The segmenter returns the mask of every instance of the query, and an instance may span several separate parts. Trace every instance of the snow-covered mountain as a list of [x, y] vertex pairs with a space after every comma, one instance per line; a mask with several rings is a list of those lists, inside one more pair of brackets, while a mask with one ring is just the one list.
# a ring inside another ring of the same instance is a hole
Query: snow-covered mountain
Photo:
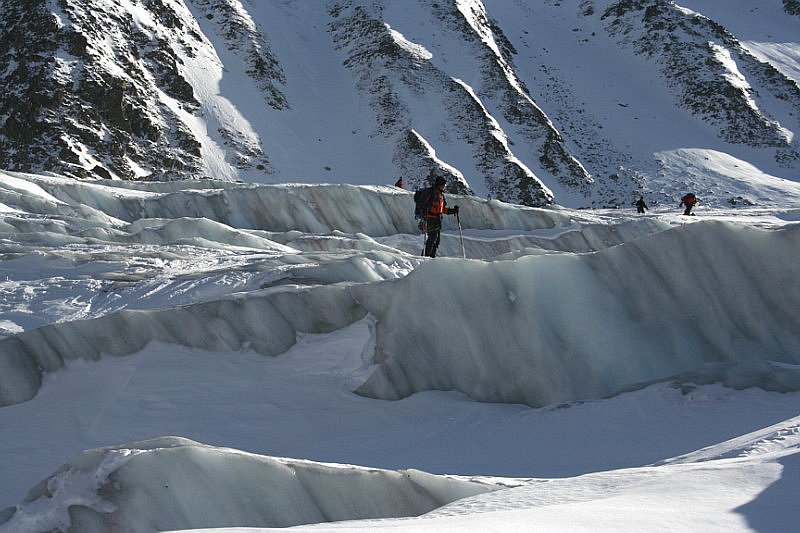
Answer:
[[[530, 2], [503, 0], [317, 1], [277, 0], [3, 0], [0, 13], [0, 169], [31, 172], [53, 171], [67, 176], [157, 180], [199, 178], [274, 183], [290, 181], [389, 184], [401, 175], [411, 189], [423, 185], [432, 172], [450, 177], [451, 192], [468, 192], [537, 207], [554, 202], [572, 207], [628, 205], [641, 192], [670, 202], [695, 183], [670, 163], [677, 150], [712, 150], [774, 177], [796, 180], [800, 161], [797, 136], [800, 107], [796, 36], [800, 33], [796, 2], [734, 0], [721, 9], [716, 1], [573, 0]], [[723, 180], [719, 189], [697, 191], [706, 196], [736, 198], [736, 190]]]
[[[800, 520], [800, 284], [800, 197], [798, 127], [800, 68], [800, 2], [794, 0], [175, 0], [0, 0], [0, 533], [208, 531], [251, 533], [293, 526], [310, 531], [795, 531]], [[390, 186], [401, 175], [412, 190], [435, 175], [448, 177], [447, 204], [460, 206], [458, 216], [445, 216], [438, 258], [424, 258], [411, 190]], [[701, 198], [693, 216], [683, 216], [677, 202], [689, 190]], [[631, 204], [642, 195], [650, 211], [637, 213]]]

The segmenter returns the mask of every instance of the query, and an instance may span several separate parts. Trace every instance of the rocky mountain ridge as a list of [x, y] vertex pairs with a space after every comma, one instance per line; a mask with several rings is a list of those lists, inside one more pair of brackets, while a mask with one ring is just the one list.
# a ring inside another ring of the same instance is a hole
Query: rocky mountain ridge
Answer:
[[[671, 101], [669, 115], [652, 119], [656, 127], [679, 120], [688, 123], [701, 143], [745, 160], [754, 156], [790, 178], [800, 164], [797, 135], [800, 100], [799, 84], [772, 65], [756, 58], [731, 31], [712, 19], [669, 0], [548, 0], [539, 4], [490, 0], [416, 0], [400, 5], [389, 1], [335, 0], [310, 4], [294, 0], [33, 0], [23, 3], [0, 0], [0, 169], [30, 172], [53, 172], [74, 177], [168, 180], [188, 177], [270, 182], [286, 181], [388, 183], [402, 175], [410, 188], [423, 187], [434, 173], [449, 177], [450, 192], [486, 195], [535, 207], [559, 202], [578, 207], [622, 205], [647, 188], [660, 173], [650, 145], [634, 146], [620, 135], [632, 123], [622, 100], [601, 106], [585, 101], [587, 87], [617, 82], [581, 71], [581, 51], [605, 45], [608, 60], [632, 64]], [[346, 139], [338, 102], [352, 107], [352, 137]], [[784, 0], [779, 7], [788, 24], [796, 24], [797, 2]], [[334, 78], [324, 103], [307, 95], [309, 79], [324, 93]]]
[[800, 156], [789, 132], [778, 121], [771, 118], [757, 105], [756, 100], [760, 96], [747, 80], [757, 80], [760, 87], [776, 99], [790, 104], [795, 112], [800, 113], [800, 89], [797, 84], [779, 73], [773, 66], [758, 60], [742, 46], [732, 34], [719, 24], [698, 13], [683, 9], [671, 2], [640, 2], [627, 0], [613, 4], [600, 17], [607, 22], [607, 32], [619, 39], [620, 44], [632, 47], [635, 53], [643, 55], [656, 62], [667, 83], [678, 92], [681, 105], [709, 124], [717, 128], [719, 137], [731, 143], [780, 148], [775, 158], [788, 166]]

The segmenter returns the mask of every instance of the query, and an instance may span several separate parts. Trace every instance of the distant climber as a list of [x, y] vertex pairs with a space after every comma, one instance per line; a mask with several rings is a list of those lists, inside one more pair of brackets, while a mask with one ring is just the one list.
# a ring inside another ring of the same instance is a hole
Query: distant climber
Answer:
[[394, 186], [402, 189], [403, 188], [404, 188], [403, 178], [401, 177], [400, 176], [396, 182], [395, 182]]
[[699, 200], [696, 197], [693, 193], [688, 193], [681, 198], [681, 202], [678, 207], [685, 206], [685, 210], [683, 214], [689, 216], [689, 215], [693, 216], [692, 210]]
[[460, 206], [456, 205], [452, 208], [447, 208], [444, 193], [446, 182], [445, 177], [437, 176], [434, 181], [434, 186], [415, 192], [415, 200], [416, 204], [415, 214], [419, 219], [419, 230], [426, 234], [426, 238], [423, 255], [427, 257], [435, 257], [439, 245], [443, 214], [458, 214]]
[[639, 199], [635, 204], [638, 213], [646, 213], [644, 212], [648, 210], [648, 207], [645, 202], [643, 197], [641, 195]]

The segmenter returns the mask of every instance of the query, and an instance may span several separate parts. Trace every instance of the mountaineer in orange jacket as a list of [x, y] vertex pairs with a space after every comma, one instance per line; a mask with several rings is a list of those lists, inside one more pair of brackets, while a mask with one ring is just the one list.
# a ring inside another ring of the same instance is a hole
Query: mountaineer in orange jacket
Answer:
[[697, 204], [698, 200], [693, 193], [689, 193], [681, 198], [681, 202], [678, 207], [685, 206], [685, 210], [683, 215], [693, 215], [691, 212], [694, 206]]
[[437, 249], [439, 245], [442, 222], [442, 215], [449, 214], [458, 214], [460, 206], [456, 205], [452, 208], [447, 208], [444, 194], [444, 190], [446, 183], [446, 179], [441, 176], [437, 176], [433, 186], [418, 192], [419, 196], [418, 206], [420, 206], [419, 219], [420, 217], [419, 227], [422, 232], [426, 233], [426, 240], [423, 255], [429, 257], [435, 257]]

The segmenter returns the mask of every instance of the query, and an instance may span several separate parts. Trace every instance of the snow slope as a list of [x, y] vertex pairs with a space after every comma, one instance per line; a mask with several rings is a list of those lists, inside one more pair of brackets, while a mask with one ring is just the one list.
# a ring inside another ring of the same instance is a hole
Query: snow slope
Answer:
[[[451, 192], [472, 193], [532, 206], [625, 207], [643, 192], [660, 201], [674, 201], [694, 182], [664, 160], [690, 153], [709, 153], [757, 169], [754, 182], [720, 178], [718, 190], [702, 192], [723, 202], [741, 195], [740, 188], [757, 188], [760, 175], [797, 183], [800, 92], [797, 81], [799, 18], [791, 14], [791, 3], [736, 0], [733, 5], [704, 0], [635, 2], [603, 0], [524, 1], [520, 0], [298, 1], [186, 0], [76, 0], [59, 4], [38, 0], [24, 3], [4, 2], [0, 27], [0, 169], [24, 172], [55, 172], [67, 176], [157, 180], [197, 178], [272, 184], [287, 182], [388, 185], [402, 175], [409, 189], [425, 185], [431, 172], [449, 177]], [[771, 203], [782, 201], [775, 190], [760, 195]], [[702, 157], [689, 171], [703, 172]]]

